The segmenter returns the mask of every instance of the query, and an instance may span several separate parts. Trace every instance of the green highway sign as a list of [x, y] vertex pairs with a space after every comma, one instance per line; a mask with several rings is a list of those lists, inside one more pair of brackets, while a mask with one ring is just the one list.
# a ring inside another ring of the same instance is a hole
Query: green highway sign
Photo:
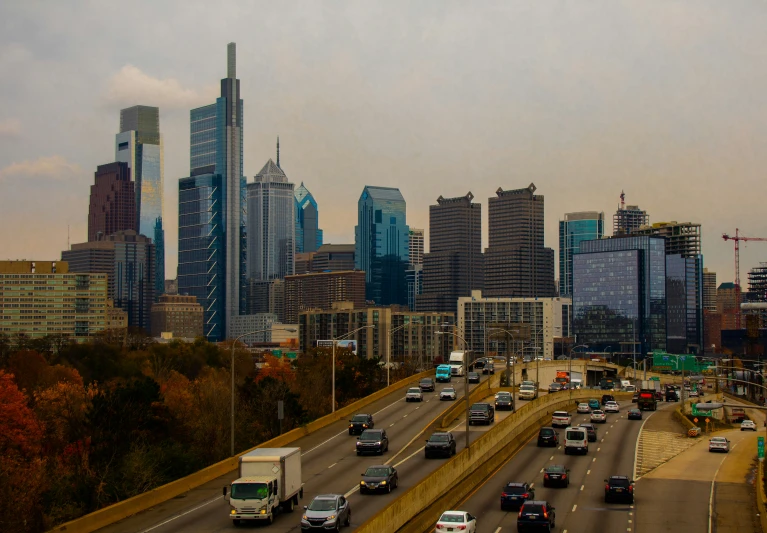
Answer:
[[757, 439], [758, 458], [762, 460], [765, 456], [765, 444], [764, 437], [759, 436]]

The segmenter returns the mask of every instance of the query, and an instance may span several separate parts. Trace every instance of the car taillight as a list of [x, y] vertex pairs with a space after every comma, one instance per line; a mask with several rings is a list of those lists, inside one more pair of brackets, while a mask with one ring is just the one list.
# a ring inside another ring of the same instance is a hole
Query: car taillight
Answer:
[[459, 525], [457, 526], [458, 530], [465, 530], [466, 528], [466, 526], [464, 525]]
[[549, 474], [545, 473], [544, 475], [544, 479], [548, 479], [549, 478]]
[[567, 477], [566, 473], [565, 475], [564, 473], [562, 476], [562, 479], [566, 479]]
[[628, 489], [630, 493], [633, 493], [633, 486], [631, 485], [629, 485]]
[[525, 493], [521, 496], [526, 499], [529, 498], [529, 493]]
[[507, 493], [503, 492], [502, 495], [502, 497], [507, 497], [508, 495]]
[[608, 484], [605, 485], [605, 490], [610, 490], [610, 485]]
[[543, 514], [544, 518], [548, 519], [548, 513], [546, 508], [543, 509]]

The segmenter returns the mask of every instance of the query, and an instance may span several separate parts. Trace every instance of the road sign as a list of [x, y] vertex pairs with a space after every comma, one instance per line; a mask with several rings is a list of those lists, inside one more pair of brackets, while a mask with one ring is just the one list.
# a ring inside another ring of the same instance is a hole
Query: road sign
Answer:
[[692, 420], [696, 423], [698, 423], [698, 419], [697, 417]]
[[765, 444], [764, 437], [759, 436], [757, 440], [758, 456], [759, 459], [763, 459], [765, 456]]
[[708, 419], [707, 417], [705, 420], [706, 423], [709, 423], [710, 421], [709, 417]]

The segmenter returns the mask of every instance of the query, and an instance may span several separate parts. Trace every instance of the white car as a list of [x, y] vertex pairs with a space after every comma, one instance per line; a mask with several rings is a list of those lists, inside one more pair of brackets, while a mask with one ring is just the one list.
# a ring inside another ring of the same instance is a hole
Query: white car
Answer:
[[422, 402], [423, 400], [423, 395], [419, 387], [412, 387], [407, 390], [405, 402], [415, 401]]
[[579, 403], [577, 409], [577, 413], [582, 414], [589, 414], [591, 411], [590, 407], [589, 407], [588, 403]]
[[696, 390], [692, 390], [688, 392], [688, 396], [691, 397], [697, 397], [699, 396], [699, 392]]
[[440, 400], [456, 400], [457, 397], [455, 388], [451, 387], [446, 387], [441, 390], [440, 395]]
[[461, 511], [446, 511], [441, 516], [436, 525], [435, 533], [459, 532], [464, 533], [476, 533], [476, 518], [469, 513]]
[[593, 410], [590, 417], [591, 422], [607, 423], [606, 422], [606, 415], [604, 411], [600, 410]]
[[749, 430], [753, 431], [757, 431], [757, 428], [755, 422], [751, 420], [743, 420], [740, 427], [740, 430], [743, 431]]
[[609, 401], [607, 402], [606, 402], [603, 408], [606, 413], [618, 413], [620, 410], [619, 404], [617, 402], [613, 401]]
[[709, 452], [721, 452], [728, 453], [730, 448], [729, 440], [723, 437], [712, 437], [709, 442]]
[[535, 386], [529, 385], [522, 385], [519, 390], [518, 396], [520, 400], [532, 400], [537, 398], [537, 391]]
[[551, 423], [552, 427], [567, 427], [571, 425], [572, 418], [570, 414], [566, 411], [555, 411], [552, 415], [552, 421]]

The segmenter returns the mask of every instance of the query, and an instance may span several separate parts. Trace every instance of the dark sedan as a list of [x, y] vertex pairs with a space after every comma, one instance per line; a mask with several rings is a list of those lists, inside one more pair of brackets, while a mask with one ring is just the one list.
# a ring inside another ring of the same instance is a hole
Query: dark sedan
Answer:
[[468, 382], [471, 383], [480, 383], [481, 379], [481, 375], [479, 373], [475, 372], [469, 372], [468, 375]]
[[558, 433], [554, 429], [550, 427], [542, 427], [539, 431], [537, 442], [537, 447], [542, 447], [546, 446], [557, 447], [559, 443], [558, 437]]
[[431, 378], [422, 378], [419, 383], [419, 387], [422, 392], [435, 392], [435, 381]]
[[394, 467], [386, 465], [375, 465], [369, 467], [362, 475], [363, 479], [360, 483], [360, 494], [376, 492], [390, 492], [398, 486], [398, 474]]
[[374, 428], [374, 423], [373, 416], [369, 414], [357, 414], [348, 422], [350, 422], [348, 431], [350, 435], [361, 434], [365, 430]]
[[628, 411], [627, 419], [632, 420], [642, 420], [643, 416], [642, 411], [638, 409], [634, 408], [633, 408]]
[[533, 500], [524, 503], [519, 512], [517, 520], [517, 529], [518, 533], [523, 533], [529, 531], [553, 531], [555, 527], [555, 508], [546, 501], [537, 501]]
[[431, 437], [426, 441], [425, 450], [425, 458], [439, 456], [449, 457], [456, 454], [456, 442], [451, 432], [439, 432], [431, 435]]
[[527, 483], [508, 483], [504, 488], [501, 495], [501, 511], [513, 510], [517, 510], [527, 501], [535, 499], [535, 490]]
[[605, 502], [624, 501], [633, 505], [634, 500], [633, 487], [633, 481], [625, 476], [611, 476], [610, 478], [605, 480]]
[[563, 385], [559, 383], [555, 382], [554, 382], [549, 385], [548, 389], [549, 393], [553, 393], [558, 392], [563, 390]]
[[388, 451], [389, 443], [388, 437], [385, 430], [381, 429], [369, 429], [364, 431], [358, 438], [356, 445], [356, 451], [358, 456], [367, 453], [382, 454], [386, 451]]
[[597, 442], [597, 432], [596, 427], [592, 424], [588, 423], [586, 424], [579, 424], [580, 427], [586, 429], [587, 433], [587, 437], [589, 442]]
[[499, 392], [496, 396], [495, 402], [495, 406], [496, 410], [513, 410], [513, 398], [510, 392]]
[[543, 487], [568, 487], [570, 481], [568, 475], [569, 471], [564, 465], [550, 465], [544, 469], [544, 476]]

